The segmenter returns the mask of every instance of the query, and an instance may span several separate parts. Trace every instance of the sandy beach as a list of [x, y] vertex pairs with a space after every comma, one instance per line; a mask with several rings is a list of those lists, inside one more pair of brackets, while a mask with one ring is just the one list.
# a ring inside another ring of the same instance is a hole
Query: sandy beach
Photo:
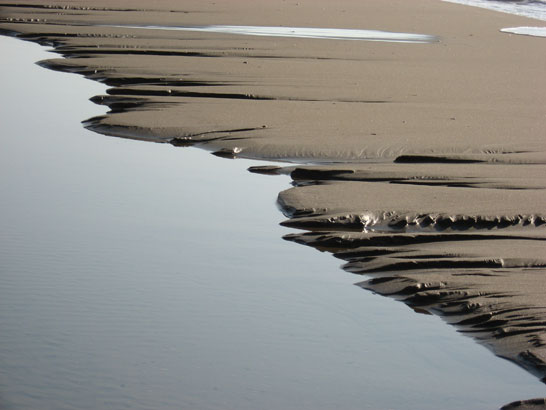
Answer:
[[[546, 382], [546, 112], [543, 104], [546, 91], [546, 41], [542, 38], [500, 32], [507, 27], [544, 25], [542, 21], [434, 0], [345, 1], [223, 1], [208, 3], [196, 1], [94, 1], [18, 1], [0, 3], [0, 33], [52, 46], [61, 57], [41, 61], [42, 67], [79, 74], [110, 86], [106, 94], [93, 97], [93, 102], [110, 107], [110, 113], [84, 121], [85, 128], [109, 136], [201, 148], [221, 157], [279, 161], [279, 166], [252, 167], [251, 173], [290, 175], [295, 186], [279, 194], [278, 204], [287, 218], [283, 225], [303, 230], [284, 238], [328, 252], [345, 261], [344, 270], [366, 277], [360, 287], [404, 302], [418, 312], [434, 314], [493, 351]], [[297, 31], [302, 27], [382, 31], [360, 40], [302, 37]], [[286, 27], [288, 35], [252, 35], [247, 27]], [[521, 409], [544, 405], [543, 398], [505, 407]], [[389, 41], [385, 32], [400, 34], [406, 41]], [[246, 28], [247, 34], [233, 34], [234, 26]], [[419, 41], [409, 40], [418, 33]]]

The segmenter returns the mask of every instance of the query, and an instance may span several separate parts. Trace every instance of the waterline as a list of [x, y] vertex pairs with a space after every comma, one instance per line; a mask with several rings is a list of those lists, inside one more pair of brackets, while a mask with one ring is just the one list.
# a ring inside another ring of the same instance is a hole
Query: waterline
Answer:
[[478, 7], [505, 13], [517, 15], [536, 19], [546, 21], [546, 4], [540, 1], [528, 2], [495, 1], [491, 0], [444, 0], [442, 1]]
[[393, 408], [411, 410], [494, 408], [523, 396], [538, 396], [544, 387], [533, 376], [498, 358], [432, 316], [417, 315], [405, 306], [351, 285], [356, 277], [340, 272], [335, 258], [279, 239], [289, 231], [277, 225], [281, 217], [273, 205], [278, 191], [289, 186], [286, 180], [247, 173], [244, 169], [255, 162], [222, 160], [196, 149], [178, 149], [166, 144], [149, 144], [92, 134], [81, 127], [80, 120], [105, 110], [86, 101], [87, 96], [104, 92], [103, 86], [75, 76], [41, 69], [31, 62], [50, 56], [33, 44], [0, 37], [6, 63], [0, 67], [5, 110], [0, 111], [2, 123], [0, 234], [0, 408], [155, 409], [195, 408], [240, 409], [318, 409]]

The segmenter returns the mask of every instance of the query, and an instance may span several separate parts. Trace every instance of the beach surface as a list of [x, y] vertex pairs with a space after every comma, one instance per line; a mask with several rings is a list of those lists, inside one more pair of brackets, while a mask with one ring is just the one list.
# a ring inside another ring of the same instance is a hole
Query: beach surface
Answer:
[[[354, 1], [237, 1], [205, 3], [197, 1], [40, 1], [0, 2], [0, 28], [3, 33], [53, 47], [62, 57], [40, 62], [44, 67], [85, 76], [109, 85], [107, 94], [94, 97], [92, 101], [110, 107], [110, 113], [84, 121], [86, 128], [110, 136], [202, 148], [222, 157], [273, 160], [286, 164], [251, 168], [252, 173], [291, 175], [295, 187], [279, 193], [279, 204], [287, 218], [284, 225], [305, 230], [284, 238], [326, 251], [347, 262], [343, 269], [367, 277], [360, 287], [403, 301], [419, 312], [437, 314], [502, 357], [512, 361], [546, 381], [546, 111], [543, 104], [546, 93], [546, 40], [500, 32], [505, 27], [541, 25], [532, 19], [433, 0]], [[388, 35], [373, 33], [366, 39], [301, 38], [302, 27], [371, 30], [401, 34], [406, 41], [390, 41]], [[256, 35], [256, 27], [290, 27], [283, 35]], [[424, 36], [411, 42], [416, 33]]]

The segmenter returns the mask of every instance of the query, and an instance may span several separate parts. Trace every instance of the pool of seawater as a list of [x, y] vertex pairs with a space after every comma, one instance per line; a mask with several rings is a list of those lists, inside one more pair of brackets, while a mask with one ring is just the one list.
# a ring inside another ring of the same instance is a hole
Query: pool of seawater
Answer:
[[544, 386], [517, 366], [496, 357], [433, 316], [417, 315], [404, 305], [351, 286], [359, 278], [340, 271], [338, 259], [280, 239], [290, 231], [277, 225], [283, 218], [274, 205], [278, 191], [289, 187], [287, 178], [251, 174], [245, 169], [256, 161], [220, 159], [200, 150], [105, 137], [85, 130], [79, 121], [104, 112], [86, 99], [104, 92], [104, 87], [80, 77], [46, 70], [33, 64], [36, 60], [54, 57], [36, 45], [0, 36], [3, 61], [0, 67], [0, 141], [0, 409], [490, 409], [518, 399], [544, 395]]

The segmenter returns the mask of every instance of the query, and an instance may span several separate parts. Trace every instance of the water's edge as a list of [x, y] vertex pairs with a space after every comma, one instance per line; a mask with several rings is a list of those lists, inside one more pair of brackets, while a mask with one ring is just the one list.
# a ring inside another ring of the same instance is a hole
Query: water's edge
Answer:
[[[423, 237], [419, 235], [409, 235], [405, 230], [398, 235], [395, 241], [385, 245], [384, 241], [385, 235], [376, 235], [376, 233], [362, 235], [356, 234], [352, 236], [346, 234], [347, 223], [350, 225], [353, 215], [340, 213], [332, 214], [326, 207], [322, 208], [320, 203], [318, 207], [314, 205], [303, 209], [300, 203], [294, 206], [293, 199], [281, 194], [281, 206], [290, 218], [286, 225], [302, 227], [318, 230], [318, 234], [309, 233], [309, 234], [294, 233], [287, 236], [288, 240], [310, 245], [324, 251], [332, 252], [336, 256], [347, 261], [346, 270], [356, 273], [360, 273], [369, 268], [371, 259], [378, 259], [377, 272], [392, 272], [392, 267], [399, 264], [400, 260], [407, 259], [408, 255], [404, 249], [392, 247], [392, 243], [401, 243], [403, 238], [417, 239], [421, 247], [420, 251], [426, 253], [418, 255], [412, 255], [418, 260], [429, 260], [437, 257], [436, 250], [423, 250], [422, 244], [430, 241], [423, 241]], [[414, 286], [411, 293], [407, 284], [408, 276], [390, 276], [364, 282], [361, 286], [381, 294], [388, 294], [397, 298], [401, 298], [421, 312], [436, 311], [441, 311], [446, 301], [441, 299], [441, 295], [445, 293], [445, 283], [440, 281], [438, 287], [431, 279], [409, 278]], [[326, 173], [296, 165], [284, 171], [275, 167], [265, 167], [269, 170], [274, 169], [273, 173], [281, 173], [290, 174], [295, 182], [296, 187], [291, 191], [302, 192], [307, 185], [311, 188], [318, 183], [337, 181], [365, 181], [368, 177], [356, 169], [340, 169], [333, 171], [328, 170]], [[128, 107], [138, 107], [139, 102], [123, 96], [124, 100], [114, 99], [114, 104], [109, 104], [112, 110], [122, 110]], [[462, 291], [466, 293], [461, 303], [453, 299], [453, 295], [461, 295], [460, 290], [454, 290], [450, 288], [448, 292], [450, 308], [454, 308], [458, 302], [462, 306], [468, 306], [468, 300], [473, 299], [474, 296], [469, 297], [467, 289]], [[462, 267], [473, 271], [468, 274], [475, 274], [477, 270], [484, 269], [494, 272], [506, 265], [503, 259], [499, 264], [483, 266], [477, 264]], [[491, 329], [490, 324], [498, 319], [491, 316], [485, 317], [480, 316], [483, 320], [476, 322], [463, 321], [462, 325], [475, 328], [486, 323], [487, 331]], [[394, 218], [386, 223], [392, 228], [396, 230], [400, 229], [399, 223], [403, 218], [406, 222], [410, 219], [403, 216], [395, 220], [394, 215], [388, 214], [387, 218]], [[373, 236], [381, 237], [380, 242], [371, 244], [373, 251], [371, 255], [368, 249], [363, 249], [362, 241], [375, 240]], [[536, 238], [525, 237], [527, 230], [524, 234], [518, 233], [518, 240], [535, 240], [539, 244], [538, 251], [544, 239], [540, 236]], [[419, 266], [423, 269], [432, 269], [434, 274], [445, 266], [430, 264]], [[523, 270], [541, 267], [540, 261], [529, 264], [529, 258], [523, 265]], [[384, 265], [382, 257], [385, 253], [393, 255], [392, 264]], [[453, 186], [461, 186], [461, 178], [458, 174], [454, 179]], [[231, 156], [232, 152], [217, 151], [217, 156]], [[328, 228], [324, 229], [320, 227], [320, 219], [327, 223]], [[500, 218], [497, 224], [505, 224], [510, 222]], [[542, 378], [541, 368], [539, 363], [537, 375]], [[458, 320], [452, 322], [461, 325], [461, 317], [457, 316]], [[454, 222], [452, 217], [448, 215], [444, 219]], [[517, 265], [509, 265], [510, 269], [522, 267]], [[69, 71], [60, 66], [55, 66], [61, 71]], [[263, 171], [264, 167], [254, 167], [255, 170]], [[525, 360], [532, 362], [533, 357], [526, 357]], [[417, 217], [424, 219], [428, 216], [424, 214]], [[453, 263], [461, 261], [451, 261], [450, 269], [454, 266]], [[387, 180], [392, 179], [392, 175], [384, 177]], [[456, 240], [458, 241], [465, 235], [459, 235]], [[540, 326], [538, 322], [536, 330], [540, 332]], [[235, 135], [242, 130], [233, 130]], [[43, 39], [38, 39], [39, 42], [48, 42]], [[468, 222], [462, 229], [468, 229]], [[122, 81], [118, 77], [112, 81]], [[474, 241], [483, 239], [472, 237]], [[463, 287], [468, 286], [468, 282], [464, 282]], [[504, 329], [504, 324], [500, 324], [500, 328]], [[477, 333], [474, 329], [468, 333]], [[464, 178], [474, 178], [471, 176], [464, 176]], [[439, 304], [431, 309], [434, 303]], [[214, 134], [207, 137], [215, 138]], [[355, 228], [349, 225], [349, 230]], [[412, 248], [412, 252], [419, 252]], [[533, 220], [538, 219], [531, 215]], [[466, 262], [463, 257], [461, 262]], [[464, 221], [469, 222], [463, 216]], [[185, 145], [182, 143], [174, 145]], [[537, 227], [543, 225], [538, 223]], [[89, 73], [92, 78], [93, 73]], [[104, 103], [104, 98], [100, 101]], [[483, 328], [478, 331], [483, 332]], [[521, 239], [522, 234], [525, 238]], [[401, 280], [402, 284], [397, 283]], [[421, 292], [425, 291], [426, 295]], [[484, 183], [492, 183], [487, 181]]]

